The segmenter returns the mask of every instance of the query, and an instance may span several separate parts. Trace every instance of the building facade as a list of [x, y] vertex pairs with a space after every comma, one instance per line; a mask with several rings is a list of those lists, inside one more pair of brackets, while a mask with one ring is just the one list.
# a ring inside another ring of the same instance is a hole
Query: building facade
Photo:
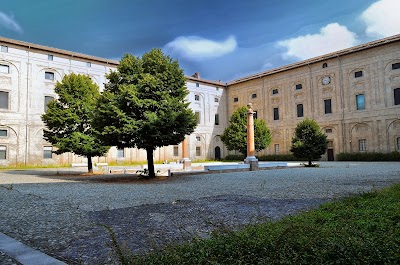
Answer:
[[[251, 102], [258, 118], [265, 120], [273, 135], [271, 146], [258, 154], [284, 154], [289, 153], [292, 137], [297, 123], [307, 117], [315, 119], [329, 138], [328, 152], [322, 158], [326, 160], [333, 160], [336, 154], [342, 152], [385, 152], [400, 151], [400, 35], [394, 36], [253, 75], [226, 83], [201, 79], [198, 73], [187, 77], [188, 100], [192, 109], [198, 118], [198, 125], [194, 133], [187, 137], [190, 160], [217, 159], [225, 157], [228, 153], [219, 137], [228, 125], [228, 121], [234, 110]], [[52, 153], [53, 147], [43, 139], [44, 125], [40, 117], [45, 111], [46, 103], [56, 97], [54, 90], [56, 82], [68, 73], [87, 74], [102, 90], [106, 81], [105, 75], [117, 67], [118, 62], [110, 60], [0, 37], [0, 165], [19, 164], [61, 164], [84, 163], [86, 158], [70, 154], [56, 155]], [[147, 160], [145, 150], [129, 149], [119, 149], [112, 147], [106, 156], [98, 158], [94, 162], [126, 162]], [[154, 153], [156, 161], [174, 161], [182, 159], [182, 144], [157, 149]]]

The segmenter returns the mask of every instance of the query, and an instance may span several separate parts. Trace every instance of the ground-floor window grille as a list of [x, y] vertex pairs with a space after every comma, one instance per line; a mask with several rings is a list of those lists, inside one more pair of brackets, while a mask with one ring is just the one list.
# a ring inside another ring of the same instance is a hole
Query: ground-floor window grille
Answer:
[[196, 156], [201, 156], [201, 147], [196, 147]]
[[277, 155], [279, 154], [280, 149], [280, 145], [279, 144], [275, 144], [274, 147], [274, 154]]
[[6, 160], [7, 158], [7, 147], [2, 145], [0, 145], [0, 160]]
[[179, 147], [178, 146], [174, 146], [173, 150], [173, 154], [175, 157], [179, 156]]
[[124, 158], [125, 156], [124, 149], [120, 148], [122, 149], [118, 149], [118, 158]]
[[367, 144], [366, 139], [361, 139], [357, 142], [359, 142], [359, 151], [366, 151], [367, 149]]
[[46, 159], [51, 159], [52, 157], [52, 146], [44, 146], [43, 149], [43, 158]]
[[400, 137], [398, 137], [397, 140], [397, 150], [400, 151]]

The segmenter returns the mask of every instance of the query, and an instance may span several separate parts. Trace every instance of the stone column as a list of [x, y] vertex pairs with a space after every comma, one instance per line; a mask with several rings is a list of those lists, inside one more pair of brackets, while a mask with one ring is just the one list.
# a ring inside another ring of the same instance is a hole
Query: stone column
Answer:
[[182, 143], [182, 154], [183, 158], [182, 159], [183, 165], [183, 169], [186, 171], [190, 171], [191, 169], [191, 162], [189, 156], [189, 152], [187, 136], [185, 136], [185, 138]]
[[247, 156], [244, 162], [250, 164], [250, 170], [256, 170], [258, 167], [258, 160], [255, 156], [255, 151], [254, 130], [254, 116], [253, 118], [254, 113], [252, 109], [252, 104], [250, 103], [246, 106], [248, 107], [247, 118]]

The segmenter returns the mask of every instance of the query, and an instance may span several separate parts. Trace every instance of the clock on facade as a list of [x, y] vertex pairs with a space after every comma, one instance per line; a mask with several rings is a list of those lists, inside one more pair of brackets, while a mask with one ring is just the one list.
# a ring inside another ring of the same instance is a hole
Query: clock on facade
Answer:
[[324, 76], [322, 80], [322, 84], [325, 85], [329, 84], [331, 81], [330, 77], [328, 76]]

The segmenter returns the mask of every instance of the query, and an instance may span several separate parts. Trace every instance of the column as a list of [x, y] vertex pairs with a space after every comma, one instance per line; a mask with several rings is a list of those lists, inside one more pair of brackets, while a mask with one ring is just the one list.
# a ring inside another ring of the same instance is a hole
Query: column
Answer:
[[254, 119], [253, 115], [254, 113], [252, 109], [252, 104], [250, 103], [246, 106], [248, 107], [247, 118], [247, 156], [244, 162], [250, 164], [250, 170], [256, 170], [258, 167], [258, 160], [255, 156], [255, 151], [254, 130]]
[[187, 139], [188, 136], [185, 136], [184, 140], [182, 142], [182, 154], [183, 158], [182, 159], [183, 165], [183, 169], [186, 171], [190, 171], [191, 169], [191, 162], [189, 156], [188, 140]]

